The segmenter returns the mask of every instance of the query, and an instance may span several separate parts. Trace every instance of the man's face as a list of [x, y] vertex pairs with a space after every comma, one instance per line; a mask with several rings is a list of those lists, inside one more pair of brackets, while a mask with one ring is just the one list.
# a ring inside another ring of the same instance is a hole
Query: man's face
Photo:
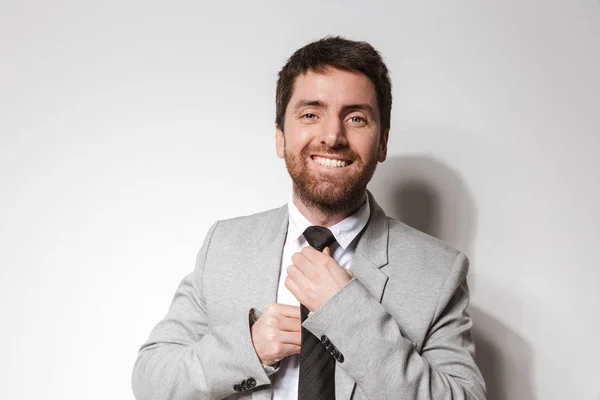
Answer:
[[308, 206], [315, 206], [326, 211], [339, 211], [355, 206], [357, 201], [362, 201], [366, 187], [374, 172], [378, 161], [382, 162], [386, 159], [388, 131], [380, 135], [380, 118], [374, 86], [366, 76], [360, 73], [330, 68], [323, 73], [311, 71], [297, 77], [295, 81], [293, 94], [287, 106], [283, 131], [277, 128], [276, 135], [277, 153], [280, 158], [284, 158], [294, 185], [294, 193]]

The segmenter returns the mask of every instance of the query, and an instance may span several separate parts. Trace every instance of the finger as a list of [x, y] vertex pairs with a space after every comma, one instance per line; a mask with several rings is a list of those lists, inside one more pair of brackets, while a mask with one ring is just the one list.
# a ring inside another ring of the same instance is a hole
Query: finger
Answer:
[[301, 348], [300, 344], [283, 344], [282, 347], [282, 358], [284, 358], [290, 355], [300, 353], [301, 349]]
[[315, 265], [310, 261], [301, 253], [295, 253], [292, 257], [292, 262], [301, 273], [307, 278], [312, 281], [316, 280], [318, 272]]
[[297, 332], [301, 331], [301, 321], [300, 317], [296, 318], [292, 318], [282, 317], [279, 321], [279, 329], [283, 331], [292, 332]]
[[332, 257], [330, 255], [319, 251], [309, 246], [305, 246], [301, 251], [300, 254], [304, 256], [307, 260], [314, 264], [323, 264]]
[[297, 345], [297, 346], [301, 345], [301, 332], [290, 332], [282, 331], [278, 337], [278, 341], [283, 344], [286, 344]]
[[290, 264], [287, 269], [287, 277], [294, 281], [299, 288], [302, 288], [309, 284], [310, 284], [310, 280], [301, 270], [296, 264]]
[[284, 317], [289, 318], [300, 318], [300, 308], [297, 306], [288, 305], [279, 303], [272, 304], [274, 312]]
[[305, 299], [305, 298], [304, 294], [294, 279], [288, 273], [288, 276], [285, 281], [285, 285], [288, 289], [301, 304]]
[[326, 247], [323, 251], [323, 253], [329, 256], [331, 256], [330, 248], [328, 247]]

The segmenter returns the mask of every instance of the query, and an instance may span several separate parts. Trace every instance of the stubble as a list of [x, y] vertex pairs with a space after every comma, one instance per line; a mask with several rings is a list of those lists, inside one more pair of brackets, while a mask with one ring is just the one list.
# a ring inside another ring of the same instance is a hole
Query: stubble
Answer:
[[[304, 148], [299, 157], [289, 152], [285, 152], [285, 160], [287, 169], [292, 179], [294, 192], [306, 207], [317, 213], [325, 215], [333, 215], [357, 209], [364, 202], [367, 184], [371, 179], [377, 166], [377, 148], [373, 151], [368, 160], [360, 160], [356, 154], [349, 149], [335, 150], [328, 148]], [[335, 156], [352, 161], [350, 174], [339, 175], [322, 173], [318, 174], [308, 166], [310, 153]]]

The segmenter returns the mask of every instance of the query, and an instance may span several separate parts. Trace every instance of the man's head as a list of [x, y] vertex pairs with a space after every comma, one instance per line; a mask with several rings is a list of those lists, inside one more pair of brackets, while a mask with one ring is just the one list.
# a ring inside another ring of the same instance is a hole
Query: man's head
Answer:
[[378, 107], [380, 111], [380, 126], [382, 134], [390, 129], [392, 101], [391, 82], [387, 68], [380, 54], [368, 42], [352, 41], [336, 36], [330, 36], [308, 44], [295, 52], [280, 71], [276, 91], [276, 124], [278, 128], [283, 130], [287, 107], [294, 90], [295, 82], [297, 77], [311, 70], [315, 72], [322, 72], [329, 68], [359, 72], [365, 75], [373, 84], [376, 92]]
[[338, 213], [357, 207], [364, 199], [366, 187], [374, 172], [378, 161], [383, 162], [386, 157], [391, 108], [391, 85], [386, 67], [376, 50], [366, 42], [356, 42], [336, 37], [329, 37], [307, 45], [295, 52], [280, 72], [277, 87], [277, 154], [286, 160], [286, 165], [294, 184], [294, 193], [304, 205], [327, 214]]

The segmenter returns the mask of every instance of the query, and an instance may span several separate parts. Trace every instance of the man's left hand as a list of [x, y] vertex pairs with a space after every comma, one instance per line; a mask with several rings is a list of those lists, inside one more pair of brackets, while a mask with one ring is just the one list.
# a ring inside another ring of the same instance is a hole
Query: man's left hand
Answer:
[[320, 252], [309, 246], [302, 248], [300, 253], [295, 253], [292, 257], [293, 264], [287, 268], [287, 276], [285, 284], [292, 294], [297, 298], [299, 302], [305, 306], [312, 312], [316, 311], [324, 305], [327, 301], [350, 281], [354, 276], [351, 272], [340, 266], [330, 255], [329, 248], [324, 249], [324, 252]]

